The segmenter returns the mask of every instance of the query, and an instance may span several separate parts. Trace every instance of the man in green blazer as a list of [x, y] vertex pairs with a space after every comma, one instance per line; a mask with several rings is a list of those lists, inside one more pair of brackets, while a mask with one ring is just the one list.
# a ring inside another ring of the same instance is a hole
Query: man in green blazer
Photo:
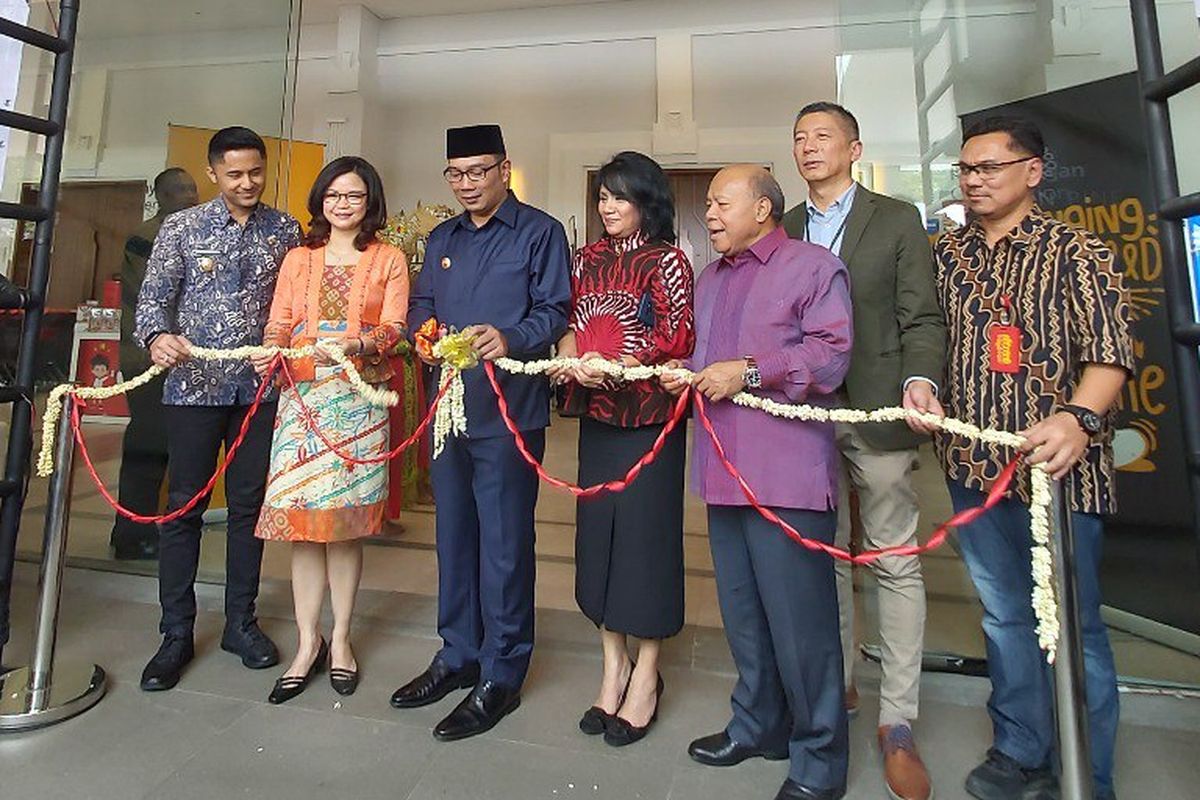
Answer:
[[[918, 211], [913, 205], [870, 191], [853, 180], [850, 169], [863, 153], [857, 121], [848, 110], [830, 102], [808, 104], [798, 114], [794, 128], [794, 158], [810, 192], [806, 202], [788, 212], [783, 223], [789, 235], [830, 248], [849, 267], [855, 328], [850, 368], [841, 392], [845, 406], [864, 410], [896, 405], [933, 412], [945, 365], [946, 331], [935, 288], [931, 249]], [[920, 560], [915, 556], [881, 558], [870, 565], [879, 583], [879, 613], [883, 676], [881, 684], [879, 741], [890, 795], [901, 800], [928, 800], [932, 787], [913, 740], [911, 727], [917, 713], [926, 606]], [[850, 542], [849, 492], [857, 492], [865, 547], [873, 549], [917, 543], [918, 503], [910, 475], [917, 465], [917, 446], [926, 438], [903, 423], [837, 426], [837, 443], [843, 459], [837, 543], [845, 548]], [[848, 711], [857, 711], [857, 694], [852, 680], [853, 650], [853, 591], [850, 564], [838, 562], [838, 583]]]

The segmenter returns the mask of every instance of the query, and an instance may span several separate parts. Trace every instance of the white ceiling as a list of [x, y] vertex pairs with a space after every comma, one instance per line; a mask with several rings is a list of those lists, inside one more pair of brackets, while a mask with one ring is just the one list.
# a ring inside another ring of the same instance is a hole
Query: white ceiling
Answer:
[[[276, 28], [283, 30], [287, 28], [292, 0], [152, 0], [152, 12], [147, 12], [148, 0], [84, 0], [81, 4], [79, 29], [81, 38], [92, 39], [121, 38], [188, 31], [192, 33]], [[359, 0], [362, 4], [382, 19], [487, 12], [586, 4], [598, 0]], [[349, 4], [350, 0], [303, 0], [303, 20], [305, 24], [333, 23], [337, 20], [339, 5]], [[55, 18], [59, 15], [58, 0], [31, 0], [31, 25], [45, 29], [51, 27], [45, 15], [48, 7], [52, 7]]]
[[[597, 2], [597, 0], [361, 0], [361, 3], [382, 19], [504, 11], [533, 8], [578, 5]], [[347, 4], [347, 0], [304, 0], [303, 13], [306, 22], [318, 23], [335, 21], [337, 17], [337, 6]]]

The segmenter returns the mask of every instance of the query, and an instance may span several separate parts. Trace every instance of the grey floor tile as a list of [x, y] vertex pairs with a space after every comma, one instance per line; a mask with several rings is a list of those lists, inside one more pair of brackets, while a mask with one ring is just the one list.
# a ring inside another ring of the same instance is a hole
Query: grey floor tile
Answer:
[[559, 748], [495, 740], [491, 735], [440, 746], [433, 762], [410, 796], [409, 800], [505, 800], [512, 798], [547, 800], [666, 800], [671, 787], [671, 773], [657, 765], [602, 752], [573, 752]]
[[433, 742], [428, 736], [403, 726], [340, 717], [296, 708], [256, 706], [227, 729], [195, 750], [193, 757], [144, 795], [147, 800], [163, 798], [178, 800], [252, 797], [264, 800], [328, 800], [338, 798], [393, 800], [407, 796], [425, 771]]
[[133, 686], [124, 685], [115, 687], [95, 708], [72, 720], [50, 728], [0, 738], [0, 794], [7, 798], [93, 798], [97, 800], [128, 800], [141, 797], [191, 759], [196, 751], [220, 736], [251, 710], [247, 704], [231, 699], [174, 692], [155, 694], [142, 693]]

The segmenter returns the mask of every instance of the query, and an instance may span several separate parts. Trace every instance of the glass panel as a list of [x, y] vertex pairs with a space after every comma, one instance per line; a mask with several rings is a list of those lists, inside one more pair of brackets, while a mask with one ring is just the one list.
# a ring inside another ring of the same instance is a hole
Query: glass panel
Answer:
[[[231, 124], [251, 127], [271, 143], [290, 136], [290, 111], [286, 95], [290, 29], [298, 4], [289, 0], [264, 0], [249, 4], [232, 0], [187, 0], [154, 4], [153, 14], [138, 0], [83, 2], [79, 24], [46, 320], [43, 324], [39, 390], [70, 378], [98, 386], [137, 375], [144, 363], [122, 363], [137, 357], [136, 348], [122, 348], [119, 318], [104, 306], [120, 306], [122, 264], [128, 253], [141, 254], [153, 235], [161, 205], [152, 190], [155, 177], [167, 167], [183, 166], [205, 200], [214, 194], [204, 169], [206, 140], [214, 130]], [[115, 515], [78, 462], [72, 498], [69, 555], [75, 563], [110, 565]], [[116, 496], [130, 407], [120, 398], [93, 405], [82, 427], [99, 476]], [[42, 137], [11, 132], [0, 200], [35, 201], [43, 150]], [[24, 48], [18, 70], [0, 69], [0, 99], [10, 74], [14, 79], [17, 111], [45, 116], [53, 59], [35, 48]], [[157, 483], [164, 458], [161, 432], [152, 436], [144, 427], [133, 448], [143, 453], [137, 467], [127, 469], [125, 495], [135, 484], [152, 497], [162, 491]], [[20, 284], [25, 285], [33, 227], [0, 222], [0, 265]], [[31, 486], [19, 537], [19, 557], [34, 558], [40, 549], [47, 480], [34, 479]], [[287, 204], [287, 148], [274, 145], [266, 199]], [[218, 578], [223, 571], [223, 535], [206, 536], [201, 571]], [[57, 30], [58, 3], [31, 4], [29, 24], [48, 33]], [[15, 361], [17, 325], [5, 322], [0, 363], [8, 370]], [[120, 568], [155, 573], [156, 561], [141, 558], [116, 562]], [[132, 409], [146, 419], [161, 417], [161, 406], [140, 402]], [[219, 490], [208, 514], [220, 518], [222, 501]]]

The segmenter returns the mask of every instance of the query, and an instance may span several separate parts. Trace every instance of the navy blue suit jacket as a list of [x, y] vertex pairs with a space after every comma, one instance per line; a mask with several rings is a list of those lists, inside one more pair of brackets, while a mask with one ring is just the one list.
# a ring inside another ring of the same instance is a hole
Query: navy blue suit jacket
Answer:
[[[521, 202], [512, 193], [485, 225], [477, 228], [466, 212], [435, 227], [427, 243], [424, 263], [411, 294], [408, 321], [410, 331], [416, 331], [428, 318], [435, 317], [440, 324], [462, 330], [473, 324], [490, 324], [500, 330], [508, 341], [509, 357], [524, 360], [543, 359], [566, 330], [570, 306], [570, 254], [564, 227], [548, 214]], [[522, 431], [546, 427], [549, 423], [549, 382], [542, 376], [512, 376], [497, 370], [513, 418]], [[464, 373], [468, 437], [479, 438], [508, 435], [497, 410], [496, 399], [481, 366]]]

